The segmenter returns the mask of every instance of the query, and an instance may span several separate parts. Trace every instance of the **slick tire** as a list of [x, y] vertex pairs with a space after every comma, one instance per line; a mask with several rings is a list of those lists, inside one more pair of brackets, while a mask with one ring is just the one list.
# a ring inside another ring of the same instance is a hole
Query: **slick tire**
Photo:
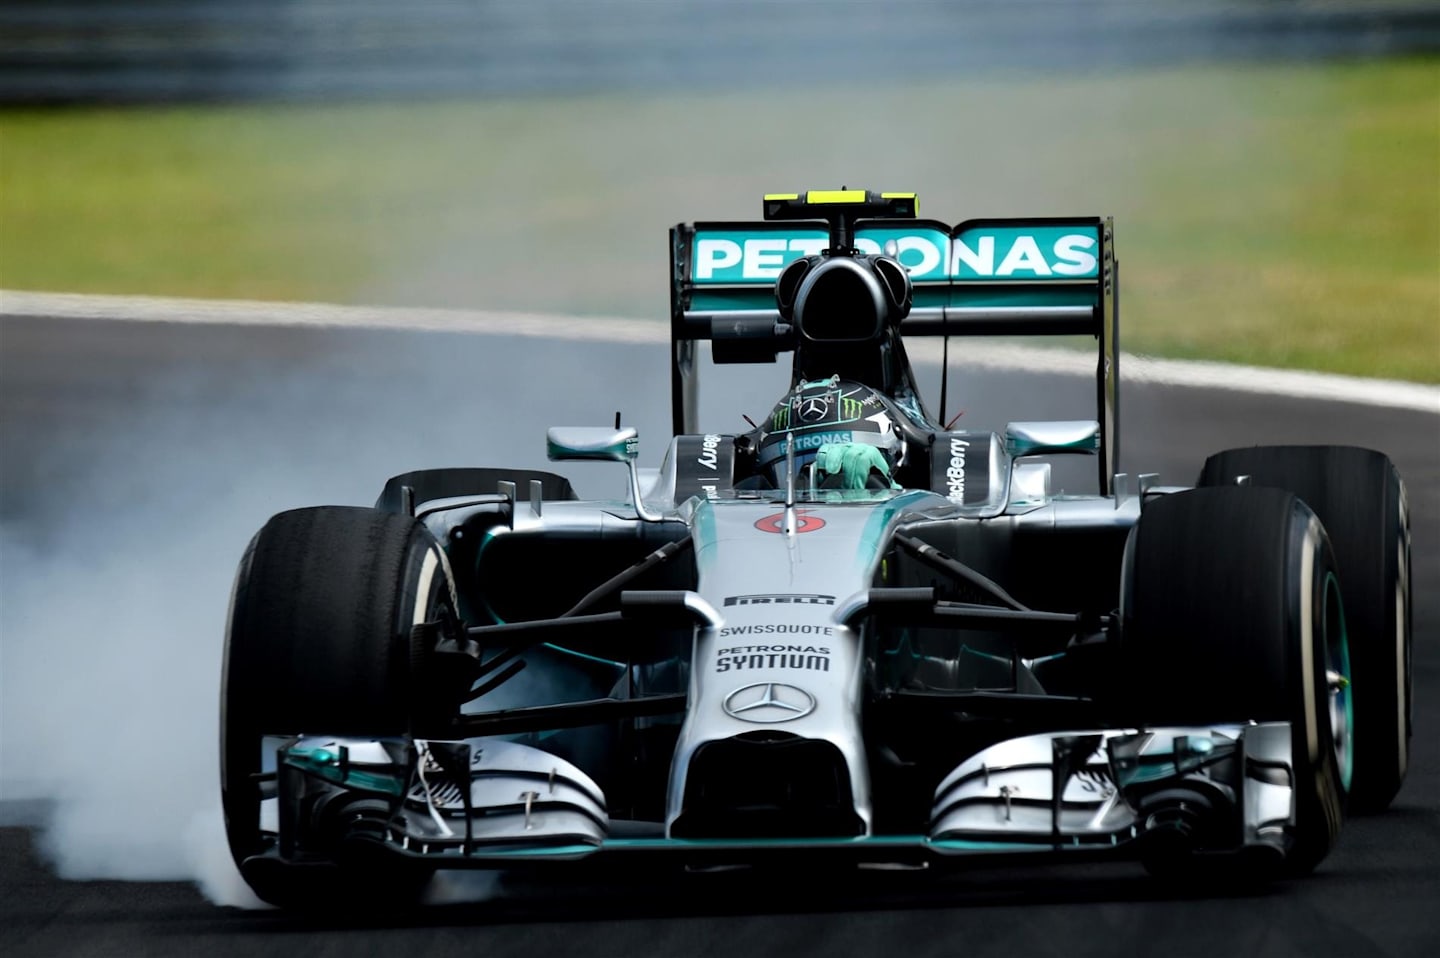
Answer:
[[1250, 485], [1286, 489], [1304, 500], [1320, 518], [1333, 546], [1344, 607], [1350, 653], [1350, 692], [1353, 702], [1355, 759], [1349, 794], [1349, 812], [1378, 812], [1388, 807], [1403, 783], [1407, 771], [1412, 730], [1412, 638], [1410, 582], [1410, 529], [1405, 487], [1393, 463], [1381, 453], [1362, 448], [1335, 446], [1260, 447], [1219, 452], [1206, 461], [1198, 483], [1203, 486], [1233, 485], [1239, 476], [1249, 476]]
[[[1323, 527], [1310, 508], [1293, 495], [1277, 489], [1233, 487], [1197, 489], [1165, 496], [1147, 503], [1127, 542], [1121, 601], [1121, 645], [1127, 718], [1141, 725], [1193, 725], [1285, 721], [1291, 723], [1295, 821], [1281, 874], [1307, 874], [1329, 853], [1341, 828], [1345, 793], [1343, 783], [1353, 753], [1347, 731], [1348, 705], [1343, 687], [1332, 691], [1326, 670], [1345, 671], [1345, 629], [1333, 556]], [[1163, 862], [1146, 860], [1152, 871], [1175, 874], [1175, 855]]]
[[[412, 628], [453, 606], [453, 585], [442, 551], [425, 527], [412, 518], [364, 508], [318, 506], [276, 514], [251, 541], [240, 562], [231, 599], [221, 690], [221, 790], [228, 841], [236, 865], [273, 848], [278, 836], [261, 828], [261, 802], [275, 787], [262, 778], [265, 738], [307, 733], [378, 737], [404, 735], [409, 730], [415, 694], [412, 688]], [[298, 893], [321, 899], [327, 882], [292, 882], [282, 869], [241, 869], [262, 899], [289, 905]]]

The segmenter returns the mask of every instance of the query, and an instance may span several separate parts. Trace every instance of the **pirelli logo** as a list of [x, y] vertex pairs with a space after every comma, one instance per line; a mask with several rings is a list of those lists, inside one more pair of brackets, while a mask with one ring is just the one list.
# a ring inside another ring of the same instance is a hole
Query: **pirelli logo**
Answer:
[[802, 605], [833, 606], [836, 600], [836, 596], [821, 594], [753, 594], [753, 595], [726, 596], [723, 603], [726, 607], [735, 606], [768, 605]]

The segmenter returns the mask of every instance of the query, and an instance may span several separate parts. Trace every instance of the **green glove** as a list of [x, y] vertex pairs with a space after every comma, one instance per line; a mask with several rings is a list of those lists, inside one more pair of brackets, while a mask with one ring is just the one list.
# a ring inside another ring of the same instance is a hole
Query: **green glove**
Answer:
[[872, 469], [878, 470], [889, 482], [891, 488], [900, 488], [891, 477], [889, 463], [877, 447], [863, 443], [850, 442], [822, 445], [818, 451], [816, 461], [817, 483], [827, 476], [840, 475], [840, 489], [865, 489]]

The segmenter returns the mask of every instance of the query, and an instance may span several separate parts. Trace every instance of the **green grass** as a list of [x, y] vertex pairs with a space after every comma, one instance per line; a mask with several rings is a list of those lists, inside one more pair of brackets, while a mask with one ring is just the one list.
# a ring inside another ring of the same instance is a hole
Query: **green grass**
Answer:
[[678, 220], [754, 217], [763, 191], [844, 185], [919, 190], [924, 214], [951, 221], [974, 216], [1114, 214], [1123, 270], [1125, 343], [1135, 351], [1440, 382], [1440, 59], [1342, 64], [1196, 68], [1037, 79], [1011, 78], [828, 90], [402, 103], [0, 111], [0, 288], [462, 306], [662, 317], [667, 307], [666, 228]]

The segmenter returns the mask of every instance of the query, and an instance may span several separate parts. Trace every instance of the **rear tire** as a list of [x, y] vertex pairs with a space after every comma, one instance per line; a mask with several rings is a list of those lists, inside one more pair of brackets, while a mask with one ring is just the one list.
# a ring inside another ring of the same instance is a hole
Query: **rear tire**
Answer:
[[240, 563], [232, 595], [221, 694], [221, 787], [228, 842], [235, 862], [259, 896], [278, 905], [329, 898], [325, 889], [352, 891], [362, 883], [307, 870], [303, 878], [284, 867], [244, 867], [245, 861], [273, 849], [277, 835], [261, 828], [263, 739], [311, 733], [364, 737], [403, 736], [409, 731], [412, 712], [412, 628], [453, 606], [453, 588], [443, 552], [425, 527], [410, 517], [351, 507], [318, 507], [276, 514], [253, 538]]
[[[1192, 490], [1163, 497], [1146, 504], [1127, 545], [1122, 590], [1122, 687], [1134, 720], [1147, 725], [1204, 725], [1275, 721], [1291, 722], [1296, 818], [1283, 870], [1293, 875], [1309, 872], [1326, 856], [1337, 839], [1343, 816], [1343, 774], [1349, 759], [1344, 690], [1331, 693], [1326, 669], [1344, 670], [1345, 628], [1331, 551], [1323, 528], [1310, 509], [1292, 494], [1273, 489], [1230, 487]], [[1147, 862], [1156, 871], [1175, 872], [1175, 861]]]
[[1330, 537], [1345, 605], [1355, 720], [1355, 764], [1350, 784], [1349, 809], [1353, 812], [1377, 812], [1387, 808], [1400, 788], [1407, 772], [1412, 724], [1412, 628], [1410, 614], [1410, 528], [1404, 484], [1392, 462], [1381, 453], [1361, 448], [1334, 446], [1260, 447], [1228, 450], [1209, 457], [1199, 478], [1202, 486], [1232, 485], [1239, 476], [1250, 476], [1250, 485], [1278, 487], [1296, 494], [1316, 512]]

